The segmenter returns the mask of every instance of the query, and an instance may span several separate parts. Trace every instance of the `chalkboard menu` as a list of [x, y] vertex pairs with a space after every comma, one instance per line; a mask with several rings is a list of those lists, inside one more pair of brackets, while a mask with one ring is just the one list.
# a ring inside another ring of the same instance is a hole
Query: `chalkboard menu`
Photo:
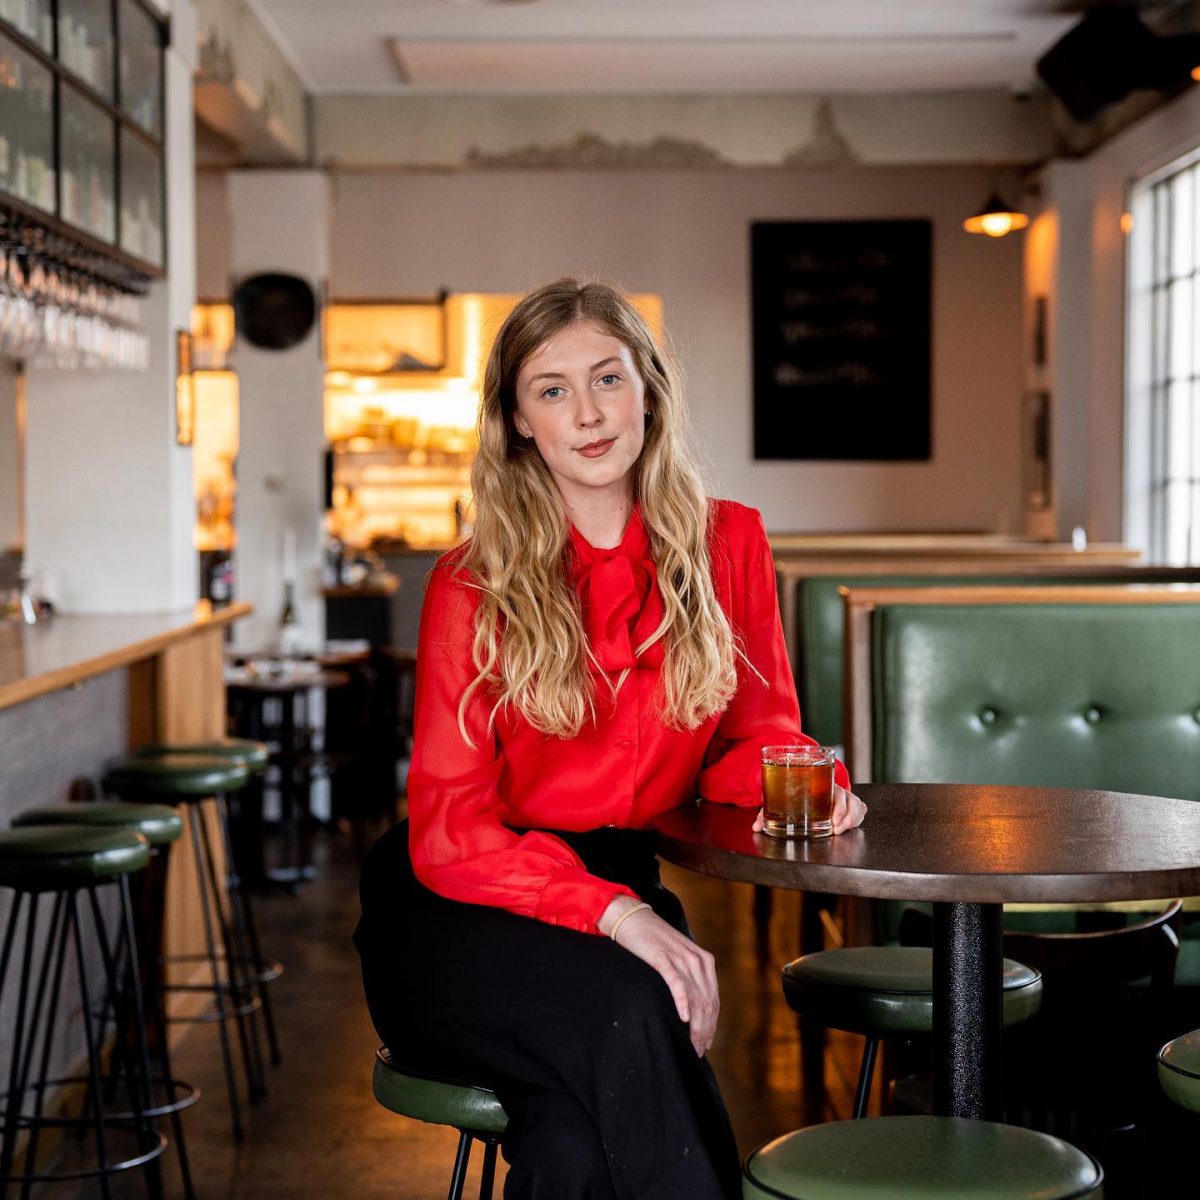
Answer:
[[926, 220], [752, 223], [751, 244], [754, 395], [754, 451], [756, 459], [857, 460], [928, 460], [931, 454], [931, 410], [930, 401], [931, 223]]

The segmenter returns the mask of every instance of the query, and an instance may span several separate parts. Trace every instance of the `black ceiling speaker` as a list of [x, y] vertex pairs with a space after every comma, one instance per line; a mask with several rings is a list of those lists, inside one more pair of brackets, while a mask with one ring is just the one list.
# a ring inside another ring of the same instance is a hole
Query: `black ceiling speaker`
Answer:
[[315, 293], [307, 281], [297, 276], [280, 273], [264, 273], [248, 277], [239, 284], [234, 293], [233, 302], [237, 333], [252, 345], [263, 349], [280, 350], [290, 348], [303, 340], [312, 328], [316, 318], [317, 304]]
[[1191, 69], [1200, 64], [1200, 33], [1160, 37], [1144, 24], [1133, 7], [1105, 6], [1088, 10], [1081, 20], [1041, 57], [1037, 64], [1038, 74], [1076, 120], [1086, 123], [1133, 91], [1144, 88], [1170, 89], [1187, 81]]

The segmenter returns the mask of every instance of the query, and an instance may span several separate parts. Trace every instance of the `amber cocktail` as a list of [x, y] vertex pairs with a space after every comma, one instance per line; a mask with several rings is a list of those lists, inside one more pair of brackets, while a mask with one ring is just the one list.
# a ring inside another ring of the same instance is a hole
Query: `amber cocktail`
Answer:
[[822, 838], [832, 835], [832, 818], [835, 756], [831, 749], [814, 745], [799, 744], [763, 747], [762, 758], [764, 805], [764, 832], [770, 836], [784, 838]]

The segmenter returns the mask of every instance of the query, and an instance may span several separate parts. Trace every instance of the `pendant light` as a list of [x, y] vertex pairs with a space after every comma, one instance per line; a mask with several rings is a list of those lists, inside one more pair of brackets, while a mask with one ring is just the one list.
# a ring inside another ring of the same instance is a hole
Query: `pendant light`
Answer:
[[993, 192], [980, 210], [963, 222], [963, 228], [970, 233], [983, 234], [997, 238], [1019, 229], [1026, 227], [1029, 223], [1028, 215], [1007, 204], [997, 192]]

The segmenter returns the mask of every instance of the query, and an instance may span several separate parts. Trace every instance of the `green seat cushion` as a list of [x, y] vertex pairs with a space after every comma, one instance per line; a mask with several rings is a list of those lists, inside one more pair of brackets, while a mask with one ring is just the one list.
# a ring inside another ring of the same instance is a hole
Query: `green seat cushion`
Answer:
[[1196, 1030], [1168, 1042], [1158, 1053], [1158, 1072], [1160, 1084], [1170, 1099], [1181, 1106], [1194, 1111], [1200, 1111], [1200, 1030]]
[[1102, 1196], [1103, 1170], [1088, 1155], [1049, 1135], [1002, 1124], [949, 1117], [899, 1116], [816, 1125], [781, 1137], [752, 1152], [744, 1166], [743, 1200], [928, 1200], [931, 1196], [959, 1200], [1060, 1200]]
[[[791, 1008], [830, 1027], [878, 1037], [890, 1033], [920, 1033], [932, 1031], [933, 1005], [932, 951], [928, 948], [887, 946], [846, 948], [815, 952], [794, 961], [783, 968], [784, 993]], [[1005, 958], [1003, 971], [1004, 1019], [1009, 1026], [1030, 1019], [1039, 1008], [1043, 984], [1040, 973], [1020, 963]]]
[[425, 1073], [411, 1071], [395, 1064], [386, 1048], [381, 1048], [376, 1055], [373, 1079], [374, 1096], [381, 1105], [395, 1113], [430, 1123], [447, 1125], [476, 1134], [501, 1135], [507, 1127], [507, 1116], [495, 1093], [484, 1087], [440, 1079]]
[[157, 757], [167, 754], [182, 753], [208, 755], [231, 759], [242, 764], [251, 772], [263, 770], [268, 765], [270, 752], [266, 744], [252, 739], [236, 738], [222, 738], [213, 740], [174, 744], [157, 742], [144, 745], [135, 752], [136, 757]]
[[149, 861], [150, 845], [142, 835], [131, 830], [90, 826], [41, 825], [0, 831], [0, 886], [29, 891], [47, 891], [104, 881], [142, 869]]
[[105, 789], [123, 797], [159, 797], [183, 800], [192, 797], [204, 797], [240, 789], [245, 785], [249, 777], [248, 769], [239, 762], [220, 755], [170, 752], [153, 757], [130, 757], [114, 760], [107, 765], [103, 781]]
[[132, 830], [143, 835], [152, 846], [171, 843], [181, 836], [183, 825], [181, 817], [175, 809], [167, 805], [118, 801], [99, 801], [95, 802], [61, 803], [38, 806], [21, 812], [12, 822], [15, 827], [34, 825], [80, 825], [113, 827]]

